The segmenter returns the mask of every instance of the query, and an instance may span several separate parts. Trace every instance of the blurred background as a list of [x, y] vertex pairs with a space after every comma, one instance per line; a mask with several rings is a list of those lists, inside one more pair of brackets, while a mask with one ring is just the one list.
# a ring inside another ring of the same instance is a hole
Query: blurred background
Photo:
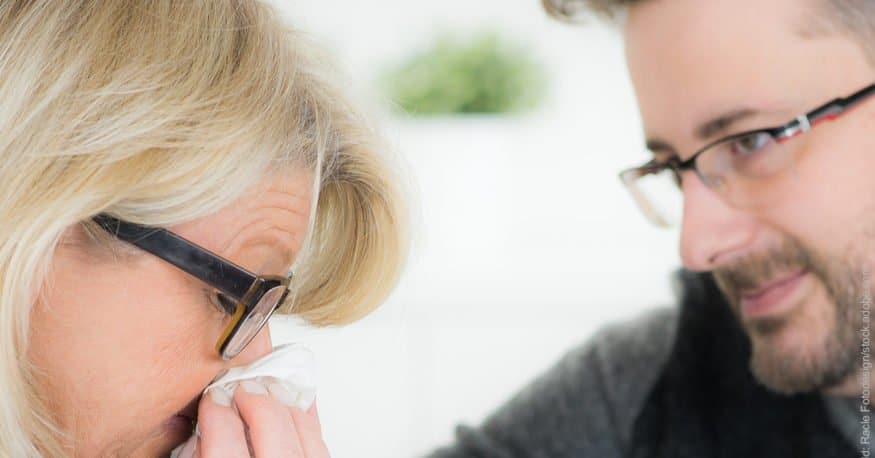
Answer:
[[413, 457], [450, 442], [455, 424], [476, 424], [525, 384], [604, 325], [633, 317], [646, 309], [673, 303], [668, 274], [680, 265], [676, 233], [649, 226], [621, 185], [617, 172], [647, 159], [632, 89], [626, 75], [621, 37], [616, 29], [592, 19], [586, 25], [566, 26], [546, 17], [538, 0], [435, 1], [375, 0], [360, 2], [333, 0], [270, 0], [290, 22], [329, 49], [354, 85], [351, 90], [373, 108], [407, 175], [414, 207], [413, 247], [406, 271], [390, 300], [367, 319], [344, 328], [312, 329], [280, 317], [270, 324], [275, 343], [298, 341], [315, 350], [319, 364], [319, 405], [325, 436], [334, 457]]

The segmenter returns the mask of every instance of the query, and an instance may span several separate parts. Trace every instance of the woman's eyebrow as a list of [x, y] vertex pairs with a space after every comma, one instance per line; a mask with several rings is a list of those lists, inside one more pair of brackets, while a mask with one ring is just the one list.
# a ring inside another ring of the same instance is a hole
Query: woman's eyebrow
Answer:
[[[263, 266], [268, 266], [272, 268], [279, 268], [284, 269], [284, 272], [269, 272], [271, 274], [283, 275], [290, 269], [295, 259], [296, 253], [289, 241], [287, 237], [281, 237], [275, 234], [271, 231], [253, 237], [245, 242], [240, 246], [239, 253], [249, 251], [261, 246], [271, 247], [270, 254], [267, 258], [259, 259]], [[259, 274], [269, 274], [266, 272], [253, 272]], [[279, 260], [279, 263], [274, 261]]]

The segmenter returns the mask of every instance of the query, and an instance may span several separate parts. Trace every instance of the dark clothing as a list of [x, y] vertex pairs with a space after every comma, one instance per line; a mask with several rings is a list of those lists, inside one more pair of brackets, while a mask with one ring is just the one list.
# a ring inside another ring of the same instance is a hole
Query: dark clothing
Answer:
[[456, 445], [433, 452], [430, 458], [495, 457], [605, 458], [816, 457], [820, 458], [861, 456], [859, 399], [821, 396], [815, 393], [790, 397], [778, 395], [757, 384], [748, 368], [749, 342], [709, 275], [680, 270], [673, 278], [681, 307], [655, 310], [634, 321], [605, 328], [583, 346], [570, 352], [553, 368], [533, 382], [492, 415], [477, 429], [458, 427]]
[[849, 458], [857, 454], [853, 446], [830, 421], [821, 396], [816, 393], [787, 396], [776, 394], [757, 382], [748, 367], [751, 349], [749, 340], [710, 275], [681, 271], [684, 287], [677, 337], [667, 363], [634, 424], [628, 458], [701, 458], [718, 457], [777, 458]]

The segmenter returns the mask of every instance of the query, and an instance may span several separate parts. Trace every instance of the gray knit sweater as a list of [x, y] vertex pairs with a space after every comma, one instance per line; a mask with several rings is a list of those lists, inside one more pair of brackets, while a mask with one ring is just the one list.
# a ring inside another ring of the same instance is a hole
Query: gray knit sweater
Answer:
[[[457, 427], [455, 444], [431, 453], [429, 458], [447, 458], [478, 457], [489, 458], [534, 457], [554, 458], [573, 457], [620, 458], [630, 439], [632, 426], [671, 351], [678, 319], [678, 309], [663, 308], [651, 311], [633, 320], [604, 328], [586, 344], [571, 351], [551, 369], [536, 379], [494, 413], [479, 428]], [[855, 398], [826, 397], [826, 404], [833, 421], [849, 440], [857, 445], [861, 434], [860, 417], [858, 412], [859, 400]]]

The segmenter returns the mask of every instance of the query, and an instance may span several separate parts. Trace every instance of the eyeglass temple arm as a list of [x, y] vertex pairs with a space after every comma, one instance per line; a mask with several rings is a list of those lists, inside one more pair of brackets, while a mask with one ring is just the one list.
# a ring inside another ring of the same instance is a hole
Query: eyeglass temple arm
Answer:
[[134, 245], [164, 260], [224, 293], [239, 300], [244, 297], [258, 277], [239, 266], [217, 256], [203, 248], [163, 228], [149, 227], [117, 219], [104, 213], [93, 218], [96, 223], [118, 238]]
[[833, 120], [842, 114], [846, 111], [875, 93], [875, 83], [845, 98], [838, 98], [810, 112], [806, 117], [808, 121], [813, 126], [821, 122], [826, 121]]

